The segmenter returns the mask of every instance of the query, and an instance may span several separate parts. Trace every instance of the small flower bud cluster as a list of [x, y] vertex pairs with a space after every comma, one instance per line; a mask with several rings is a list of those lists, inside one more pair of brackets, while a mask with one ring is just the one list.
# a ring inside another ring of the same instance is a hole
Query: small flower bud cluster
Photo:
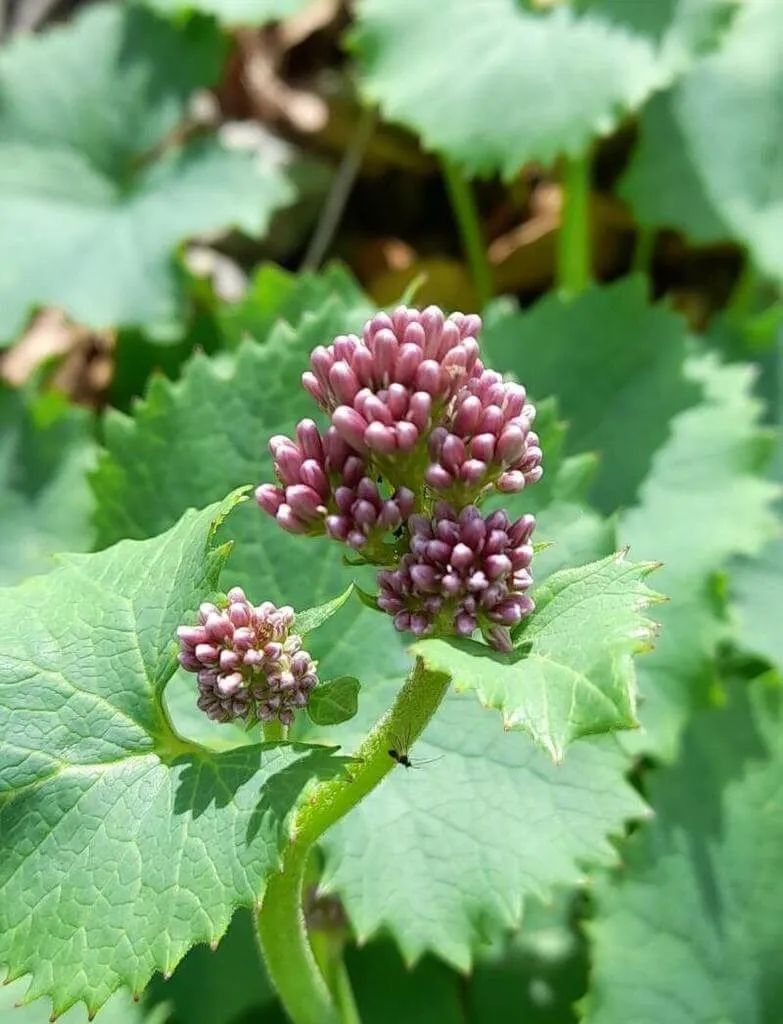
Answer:
[[302, 420], [297, 427], [295, 442], [282, 435], [274, 436], [269, 443], [276, 474], [282, 485], [262, 484], [256, 489], [255, 496], [260, 507], [274, 517], [280, 526], [292, 533], [323, 533], [356, 549], [362, 548], [373, 534], [397, 530], [415, 509], [415, 495], [409, 488], [399, 487], [387, 498], [382, 497], [376, 481], [370, 476], [364, 460], [346, 444], [332, 425], [322, 437], [313, 420]]
[[429, 442], [430, 464], [424, 477], [428, 485], [448, 498], [470, 500], [492, 485], [504, 493], [516, 492], [539, 480], [543, 472], [540, 464], [542, 456], [538, 436], [531, 428], [535, 415], [535, 407], [527, 401], [526, 390], [520, 385], [503, 381], [501, 374], [485, 369], [480, 375], [469, 380], [453, 400], [443, 424], [432, 431]]
[[290, 533], [324, 534], [360, 552], [363, 561], [386, 568], [379, 575], [378, 607], [391, 614], [400, 631], [469, 634], [478, 628], [492, 646], [505, 651], [510, 645], [510, 629], [532, 610], [530, 565], [533, 516], [526, 516], [512, 524], [504, 512], [483, 518], [476, 505], [490, 492], [515, 493], [540, 480], [542, 455], [538, 436], [532, 428], [536, 413], [523, 387], [486, 368], [479, 357], [480, 317], [456, 312], [447, 317], [435, 306], [420, 310], [401, 306], [391, 314], [379, 313], [366, 323], [361, 336], [343, 335], [311, 352], [311, 369], [302, 376], [303, 385], [331, 421], [323, 435], [311, 419], [300, 422], [294, 440], [277, 435], [270, 442], [278, 484], [262, 484], [256, 491], [257, 504]]
[[531, 537], [535, 524], [534, 516], [523, 516], [512, 524], [505, 510], [492, 512], [485, 518], [476, 506], [467, 506], [457, 514], [446, 502], [437, 502], [432, 518], [414, 514], [409, 521], [411, 551], [403, 557], [397, 569], [378, 572], [379, 607], [393, 616], [396, 628], [420, 636], [438, 630], [468, 637], [479, 627], [493, 647], [503, 650], [511, 650], [510, 629], [533, 610], [533, 603], [526, 592], [533, 583], [529, 570], [533, 554]]
[[200, 605], [197, 626], [180, 626], [177, 631], [180, 647], [179, 662], [188, 671], [197, 673], [199, 693], [198, 706], [212, 719], [223, 723], [240, 718], [250, 722], [277, 719], [286, 726], [292, 723], [296, 709], [306, 706], [311, 691], [317, 681], [316, 666], [308, 653], [301, 648], [301, 637], [289, 632], [294, 616], [293, 609], [285, 606], [278, 609], [269, 601], [255, 607], [247, 600], [242, 588], [236, 587], [229, 591], [227, 607], [221, 609], [210, 603]]

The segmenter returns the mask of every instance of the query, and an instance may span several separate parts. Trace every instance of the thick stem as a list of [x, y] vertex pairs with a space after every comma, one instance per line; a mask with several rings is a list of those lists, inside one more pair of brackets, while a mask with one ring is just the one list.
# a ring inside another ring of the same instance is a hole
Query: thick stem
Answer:
[[558, 281], [561, 291], [569, 295], [577, 295], [586, 289], [591, 279], [590, 263], [591, 249], [591, 239], [589, 209], [591, 164], [589, 154], [576, 158], [564, 158], [562, 175], [563, 205], [558, 244]]
[[479, 307], [483, 309], [492, 297], [492, 270], [487, 258], [478, 212], [471, 187], [456, 164], [443, 156], [442, 161], [443, 174], [450, 200], [457, 222], [463, 246], [475, 288]]
[[320, 783], [296, 816], [292, 830], [292, 841], [284, 853], [281, 871], [270, 878], [257, 919], [257, 930], [268, 972], [294, 1024], [346, 1024], [349, 1020], [338, 1008], [317, 966], [308, 938], [302, 907], [302, 885], [309, 852], [316, 841], [378, 785], [396, 764], [387, 752], [403, 741], [411, 742], [418, 737], [441, 702], [448, 687], [448, 676], [428, 671], [418, 658], [412, 672], [389, 709], [378, 721], [355, 753], [349, 776]]
[[308, 938], [302, 906], [302, 885], [308, 850], [292, 844], [285, 859], [284, 870], [272, 876], [268, 883], [256, 922], [258, 938], [268, 973], [276, 988], [287, 1013], [295, 1024], [341, 1024], [339, 1014], [326, 984], [317, 966]]

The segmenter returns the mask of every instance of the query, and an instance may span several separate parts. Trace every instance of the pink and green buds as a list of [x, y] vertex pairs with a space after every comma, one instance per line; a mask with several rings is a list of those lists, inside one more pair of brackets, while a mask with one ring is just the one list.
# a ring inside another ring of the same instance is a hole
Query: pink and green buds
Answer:
[[378, 572], [379, 608], [393, 615], [396, 628], [420, 636], [436, 631], [468, 636], [479, 628], [490, 644], [500, 650], [511, 650], [510, 628], [516, 625], [533, 610], [534, 604], [526, 592], [533, 583], [529, 569], [533, 554], [531, 540], [535, 518], [527, 514], [512, 524], [504, 510], [492, 512], [485, 518], [476, 506], [466, 506], [458, 514], [444, 502], [437, 502], [432, 518], [414, 514], [410, 520], [410, 551], [401, 560], [397, 569]]
[[542, 478], [540, 438], [532, 429], [536, 413], [524, 387], [485, 367], [479, 357], [480, 317], [457, 312], [447, 316], [434, 305], [420, 311], [402, 306], [390, 314], [379, 313], [366, 322], [361, 336], [341, 336], [311, 352], [311, 369], [302, 376], [303, 385], [332, 422], [322, 436], [312, 419], [300, 422], [294, 440], [278, 436], [269, 441], [278, 484], [263, 484], [256, 489], [257, 504], [289, 532], [310, 535], [325, 534], [359, 552], [364, 562], [385, 568], [378, 575], [378, 607], [393, 616], [397, 629], [418, 634], [469, 635], [478, 629], [495, 649], [511, 650], [510, 630], [534, 608], [530, 598], [533, 516], [525, 516], [511, 524], [505, 511], [483, 517], [477, 506], [488, 494], [519, 492]]
[[198, 706], [213, 720], [224, 722], [240, 719], [262, 721], [277, 719], [284, 725], [290, 725], [297, 709], [306, 706], [311, 691], [317, 682], [316, 665], [308, 653], [301, 648], [301, 637], [289, 631], [294, 619], [293, 609], [289, 607], [276, 608], [270, 601], [253, 607], [240, 587], [235, 587], [227, 594], [228, 602], [224, 609], [206, 602], [200, 606], [197, 626], [180, 626], [176, 632], [180, 645], [179, 663], [188, 671], [197, 673], [199, 693]]

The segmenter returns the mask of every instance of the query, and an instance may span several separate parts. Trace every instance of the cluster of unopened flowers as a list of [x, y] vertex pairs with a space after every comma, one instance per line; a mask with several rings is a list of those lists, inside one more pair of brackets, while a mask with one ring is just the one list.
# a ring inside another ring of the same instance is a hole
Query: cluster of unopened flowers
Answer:
[[278, 609], [269, 601], [254, 608], [239, 586], [228, 591], [225, 608], [206, 602], [200, 606], [197, 626], [179, 626], [177, 633], [180, 645], [179, 662], [187, 670], [197, 673], [199, 692], [198, 705], [211, 719], [222, 722], [245, 718], [248, 722], [278, 720], [285, 725], [291, 725], [296, 710], [306, 705], [311, 691], [317, 682], [316, 666], [308, 653], [302, 649], [300, 635], [289, 632], [294, 620], [294, 610], [286, 605]]
[[[262, 483], [254, 493], [259, 506], [291, 534], [325, 535], [351, 548], [363, 562], [379, 566], [377, 608], [393, 616], [396, 629], [419, 636], [481, 634], [495, 650], [511, 650], [510, 630], [532, 611], [530, 566], [535, 518], [529, 514], [512, 522], [503, 510], [483, 515], [478, 506], [489, 494], [519, 492], [542, 476], [540, 441], [532, 426], [536, 413], [522, 386], [485, 367], [479, 357], [480, 317], [456, 313], [447, 317], [434, 305], [419, 311], [402, 306], [390, 314], [378, 313], [365, 324], [361, 338], [345, 334], [311, 352], [311, 370], [303, 374], [302, 383], [331, 422], [323, 433], [311, 418], [299, 422], [293, 439], [275, 435], [269, 443], [278, 484]], [[300, 640], [288, 632], [292, 612], [265, 604], [256, 609], [230, 596], [227, 610], [201, 607], [199, 627], [180, 631], [182, 665], [199, 674], [200, 706], [212, 717], [276, 717], [285, 722], [305, 700], [316, 670], [305, 651], [283, 648]]]

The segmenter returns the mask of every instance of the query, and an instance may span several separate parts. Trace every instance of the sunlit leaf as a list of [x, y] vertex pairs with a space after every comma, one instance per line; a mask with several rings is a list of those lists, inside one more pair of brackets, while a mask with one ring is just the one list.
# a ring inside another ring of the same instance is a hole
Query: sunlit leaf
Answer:
[[5, 262], [0, 281], [0, 339], [9, 339], [21, 328], [31, 308], [42, 303], [60, 306], [75, 318], [95, 326], [140, 323], [167, 324], [177, 315], [179, 294], [173, 254], [176, 245], [189, 236], [233, 225], [255, 235], [264, 231], [273, 209], [292, 199], [292, 190], [275, 168], [261, 168], [251, 154], [227, 149], [213, 137], [178, 142], [190, 95], [217, 80], [225, 53], [224, 42], [211, 20], [199, 17], [175, 26], [137, 5], [102, 4], [88, 7], [69, 23], [37, 36], [14, 39], [0, 55], [0, 244], [15, 257]]
[[653, 40], [630, 32], [599, 13], [575, 13], [569, 4], [557, 3], [546, 11], [527, 10], [514, 0], [396, 0], [362, 0], [357, 6], [357, 28], [353, 38], [360, 57], [365, 91], [391, 119], [415, 128], [429, 148], [445, 152], [471, 171], [513, 174], [527, 161], [549, 162], [564, 153], [574, 155], [583, 152], [592, 138], [610, 133], [624, 113], [636, 109], [668, 76]]
[[505, 729], [522, 729], [556, 761], [561, 761], [566, 747], [578, 737], [636, 726], [636, 686], [632, 654], [651, 648], [656, 628], [643, 612], [656, 597], [642, 582], [655, 566], [627, 562], [621, 554], [582, 567], [562, 570], [533, 592], [537, 610], [514, 635], [518, 648], [506, 655], [466, 638], [420, 640], [411, 648], [431, 669], [448, 673], [457, 692], [473, 691], [483, 705], [501, 710]]
[[721, 365], [713, 355], [690, 361], [687, 375], [704, 388], [705, 400], [672, 420], [670, 440], [657, 451], [651, 472], [641, 490], [639, 503], [620, 520], [619, 535], [635, 558], [656, 557], [664, 564], [655, 582], [671, 601], [655, 611], [662, 624], [659, 644], [649, 658], [639, 660], [640, 690], [644, 700], [640, 710], [641, 731], [623, 739], [632, 748], [671, 758], [676, 751], [678, 739], [692, 709], [707, 700], [714, 673], [711, 663], [718, 643], [726, 634], [726, 625], [719, 619], [709, 583], [711, 576], [726, 566], [733, 556], [757, 553], [776, 528], [772, 507], [778, 489], [760, 476], [770, 452], [771, 440], [759, 427], [761, 404], [751, 393], [752, 371], [745, 365]]
[[237, 904], [255, 905], [287, 839], [287, 821], [308, 781], [341, 771], [331, 748], [284, 744], [257, 744], [220, 755], [185, 743], [173, 732], [161, 704], [162, 691], [176, 664], [175, 627], [192, 616], [200, 601], [214, 593], [227, 549], [214, 546], [214, 529], [236, 499], [197, 513], [189, 512], [167, 534], [145, 542], [123, 542], [99, 554], [63, 556], [59, 569], [0, 592], [0, 962], [8, 966], [10, 979], [32, 974], [26, 998], [50, 995], [57, 1015], [80, 1000], [94, 1012], [121, 986], [139, 993], [155, 970], [170, 972], [193, 943], [220, 939]]
[[[588, 738], [572, 746], [563, 764], [557, 765], [526, 736], [518, 732], [504, 733], [498, 717], [481, 708], [472, 696], [450, 695], [409, 754], [417, 768], [396, 767], [386, 780], [325, 836], [326, 867], [322, 886], [341, 897], [360, 942], [380, 931], [390, 932], [411, 964], [430, 951], [464, 971], [487, 944], [519, 926], [528, 895], [548, 897], [552, 886], [577, 884], [584, 879], [585, 865], [615, 863], [615, 852], [606, 837], [622, 829], [624, 820], [645, 814], [644, 805], [624, 778], [628, 763], [613, 737]], [[363, 692], [358, 717], [327, 735], [347, 748], [387, 706], [398, 682], [394, 677]]]

